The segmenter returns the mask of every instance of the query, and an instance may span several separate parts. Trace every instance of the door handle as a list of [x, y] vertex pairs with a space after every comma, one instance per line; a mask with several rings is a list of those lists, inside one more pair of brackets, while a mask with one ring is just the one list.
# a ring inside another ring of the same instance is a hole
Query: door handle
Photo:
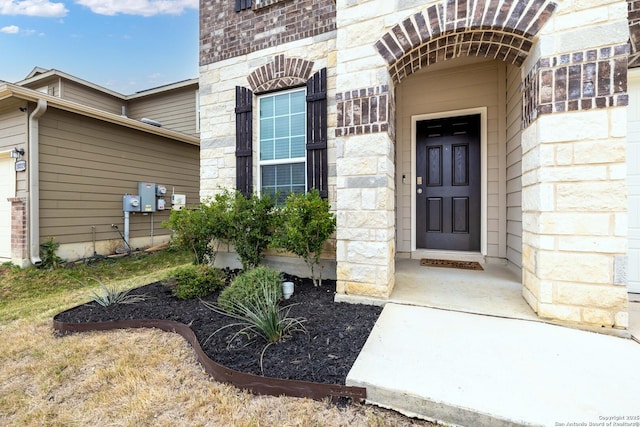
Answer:
[[422, 194], [423, 191], [422, 188], [417, 188], [417, 192], [418, 194]]

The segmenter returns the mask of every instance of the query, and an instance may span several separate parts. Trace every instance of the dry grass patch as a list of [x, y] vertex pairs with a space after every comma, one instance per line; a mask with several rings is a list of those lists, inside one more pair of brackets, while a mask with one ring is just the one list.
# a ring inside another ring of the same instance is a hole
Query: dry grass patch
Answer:
[[254, 396], [230, 386], [213, 381], [198, 363], [190, 346], [178, 335], [157, 330], [132, 330], [86, 333], [60, 337], [55, 336], [48, 321], [31, 322], [18, 321], [2, 328], [3, 339], [10, 344], [0, 349], [0, 424], [15, 426], [81, 426], [88, 425], [121, 426], [327, 426], [374, 426], [427, 425], [422, 422], [403, 417], [398, 414], [370, 406], [354, 405], [341, 409], [327, 402], [281, 397]]
[[[157, 330], [133, 330], [86, 333], [57, 337], [51, 326], [51, 317], [60, 310], [88, 301], [88, 288], [62, 287], [53, 293], [41, 292], [35, 297], [26, 292], [17, 300], [5, 301], [0, 308], [0, 418], [0, 426], [169, 426], [389, 426], [430, 425], [425, 422], [410, 419], [393, 412], [366, 405], [351, 405], [342, 409], [325, 401], [282, 397], [254, 396], [230, 386], [212, 380], [197, 361], [193, 350], [181, 336]], [[149, 274], [138, 273], [133, 277], [120, 277], [117, 281], [100, 278], [105, 283], [123, 289], [145, 284], [164, 276], [164, 266]], [[11, 295], [9, 284], [1, 283], [5, 295]]]

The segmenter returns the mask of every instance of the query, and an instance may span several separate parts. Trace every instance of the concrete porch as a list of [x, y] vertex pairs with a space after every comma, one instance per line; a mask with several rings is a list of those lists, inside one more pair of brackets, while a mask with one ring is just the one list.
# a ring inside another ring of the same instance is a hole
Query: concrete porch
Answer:
[[[631, 340], [548, 324], [539, 319], [522, 298], [519, 278], [503, 264], [484, 264], [485, 271], [476, 271], [420, 266], [418, 260], [398, 260], [396, 264], [396, 286], [370, 336], [347, 377], [347, 385], [367, 387], [367, 401], [408, 415], [452, 425], [473, 426], [554, 426], [572, 423], [596, 423], [626, 420], [624, 418], [604, 419], [613, 416], [636, 416], [640, 401], [640, 372], [635, 368], [640, 356], [640, 344]], [[631, 333], [640, 338], [640, 303], [630, 302]]]
[[540, 320], [522, 297], [522, 287], [520, 278], [505, 263], [495, 262], [483, 263], [483, 271], [421, 266], [418, 259], [398, 259], [396, 263], [395, 286], [388, 302], [436, 308], [469, 313], [528, 320]]

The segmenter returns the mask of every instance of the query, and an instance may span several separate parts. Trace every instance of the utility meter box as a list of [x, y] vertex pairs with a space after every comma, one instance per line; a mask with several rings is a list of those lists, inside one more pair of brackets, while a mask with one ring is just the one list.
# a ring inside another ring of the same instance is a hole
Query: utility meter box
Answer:
[[183, 208], [186, 204], [186, 195], [178, 194], [172, 194], [171, 197], [172, 210], [179, 210]]
[[140, 198], [140, 212], [156, 212], [156, 184], [147, 182], [138, 182], [138, 191]]
[[156, 196], [160, 197], [164, 197], [165, 196], [167, 191], [166, 186], [158, 184], [157, 186], [156, 184]]
[[160, 211], [165, 210], [165, 208], [166, 204], [165, 199], [158, 198], [160, 199], [157, 199], [157, 210]]
[[123, 211], [126, 212], [140, 212], [140, 197], [137, 195], [132, 195], [127, 194], [123, 195]]

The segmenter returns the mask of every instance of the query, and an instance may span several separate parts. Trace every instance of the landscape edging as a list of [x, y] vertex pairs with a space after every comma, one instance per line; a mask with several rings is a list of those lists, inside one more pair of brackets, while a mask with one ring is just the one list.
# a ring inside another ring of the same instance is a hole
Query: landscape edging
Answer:
[[77, 332], [102, 331], [136, 328], [156, 328], [164, 331], [177, 333], [187, 340], [194, 350], [199, 361], [210, 376], [220, 382], [228, 383], [256, 394], [279, 396], [304, 397], [319, 400], [329, 397], [333, 400], [341, 398], [347, 398], [359, 401], [366, 399], [366, 388], [333, 384], [265, 377], [233, 370], [210, 359], [202, 349], [193, 330], [188, 326], [179, 322], [167, 320], [124, 320], [100, 322], [70, 323], [56, 320], [57, 315], [53, 319], [53, 328], [64, 335]]

